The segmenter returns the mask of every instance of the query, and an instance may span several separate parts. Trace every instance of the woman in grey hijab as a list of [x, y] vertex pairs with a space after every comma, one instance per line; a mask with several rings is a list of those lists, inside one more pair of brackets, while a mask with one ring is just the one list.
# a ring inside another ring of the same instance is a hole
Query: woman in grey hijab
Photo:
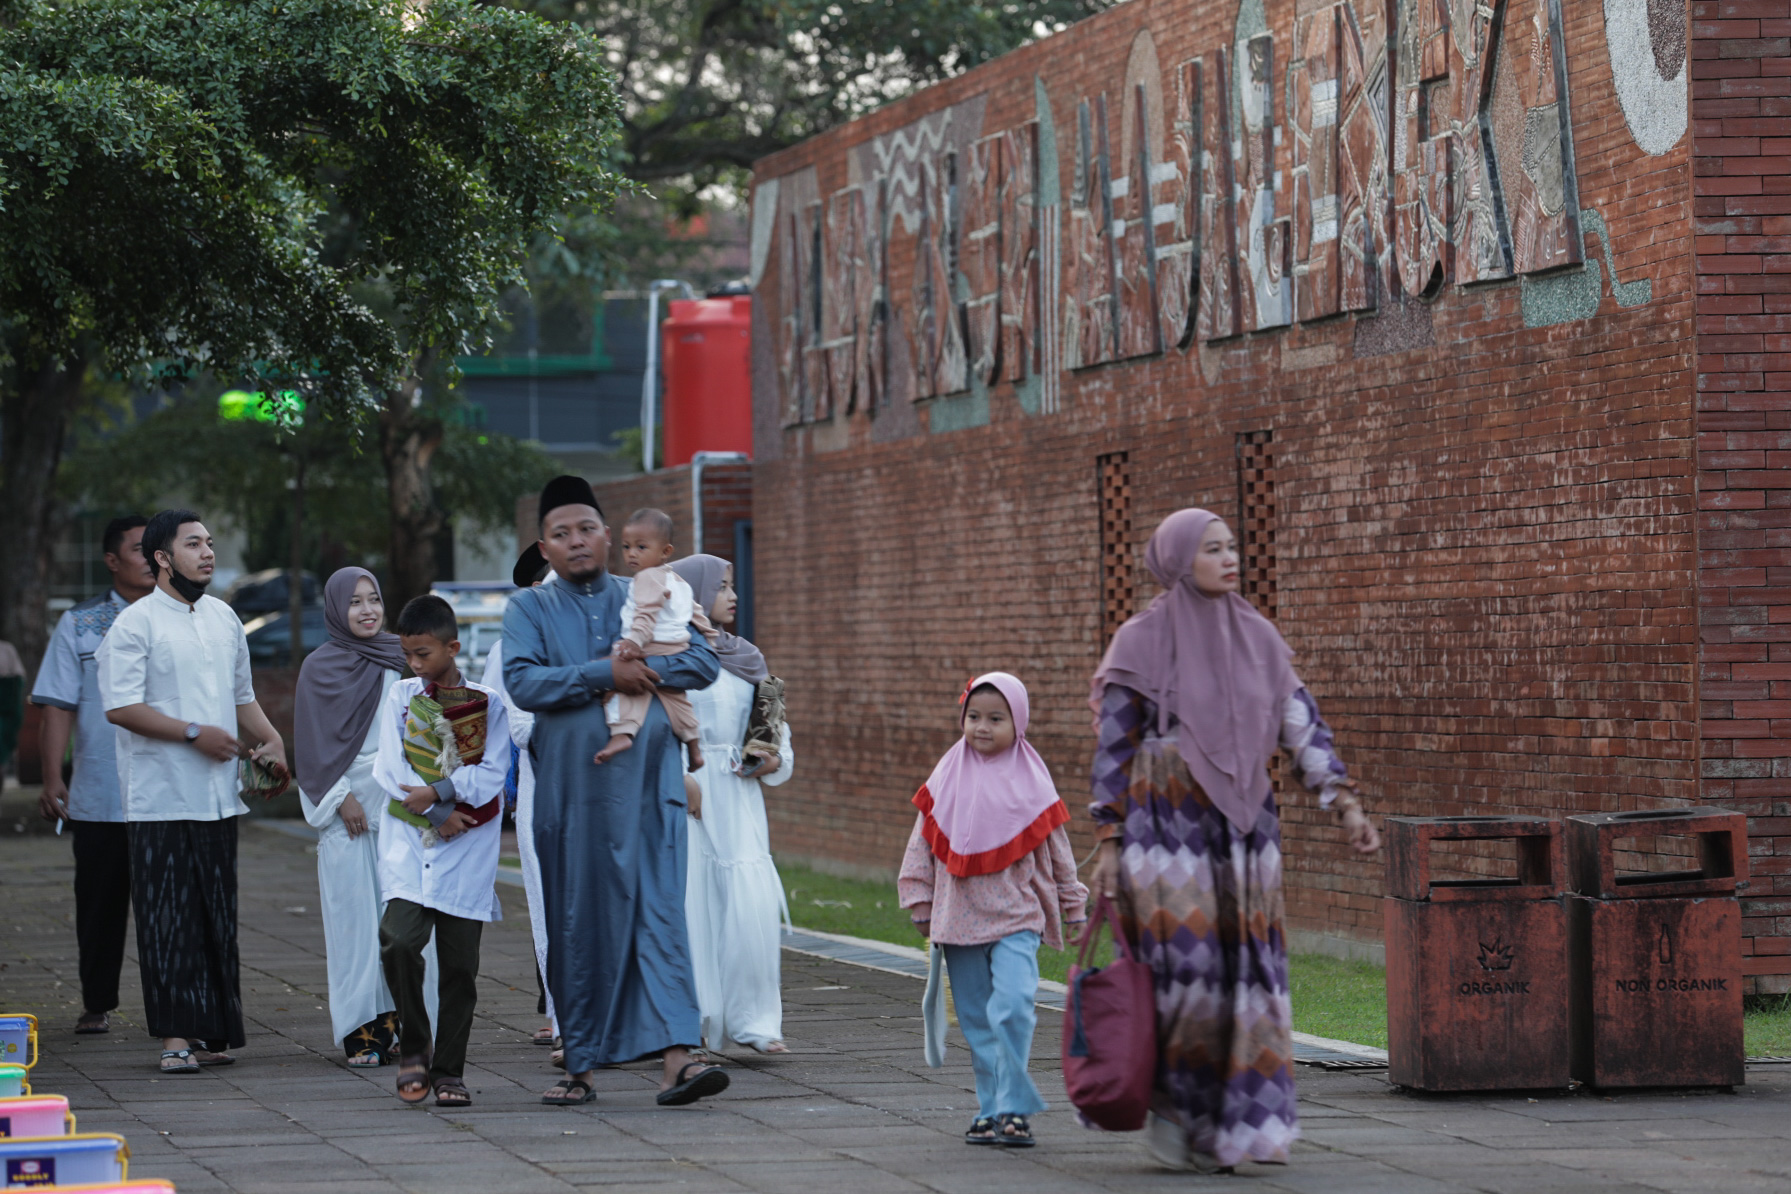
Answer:
[[318, 832], [319, 895], [324, 925], [333, 1029], [353, 1068], [380, 1066], [396, 1040], [395, 1004], [384, 981], [379, 956], [378, 926], [383, 910], [377, 865], [379, 813], [385, 799], [372, 777], [379, 737], [376, 714], [405, 665], [397, 636], [384, 630], [385, 612], [377, 580], [365, 569], [350, 566], [333, 573], [324, 586], [324, 614], [330, 640], [309, 654], [300, 671], [294, 699], [294, 760], [304, 816]]
[[701, 788], [700, 799], [692, 799], [688, 854], [686, 915], [705, 1046], [718, 1051], [736, 1043], [770, 1055], [788, 1051], [782, 1041], [779, 921], [788, 919], [783, 889], [772, 858], [762, 786], [779, 786], [792, 775], [793, 760], [787, 723], [781, 727], [776, 754], [742, 753], [759, 682], [770, 677], [764, 657], [754, 644], [721, 628], [733, 624], [737, 603], [730, 563], [712, 555], [692, 555], [670, 566], [692, 586], [696, 603], [720, 631], [713, 645], [723, 669], [712, 686], [688, 693], [700, 723], [705, 766], [686, 779]]

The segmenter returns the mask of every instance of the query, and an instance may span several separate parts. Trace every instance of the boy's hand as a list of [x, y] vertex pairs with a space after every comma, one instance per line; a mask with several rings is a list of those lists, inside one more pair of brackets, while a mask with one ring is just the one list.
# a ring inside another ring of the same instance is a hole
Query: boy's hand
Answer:
[[620, 660], [637, 661], [646, 658], [643, 649], [628, 638], [620, 638], [612, 645], [612, 658]]
[[439, 801], [439, 793], [431, 786], [405, 786], [406, 796], [402, 803], [409, 812], [416, 815], [423, 815]]
[[918, 933], [924, 939], [930, 940], [930, 920], [928, 921], [916, 921], [912, 922]]
[[471, 815], [464, 807], [457, 807], [437, 829], [438, 835], [445, 841], [458, 835], [474, 825]]

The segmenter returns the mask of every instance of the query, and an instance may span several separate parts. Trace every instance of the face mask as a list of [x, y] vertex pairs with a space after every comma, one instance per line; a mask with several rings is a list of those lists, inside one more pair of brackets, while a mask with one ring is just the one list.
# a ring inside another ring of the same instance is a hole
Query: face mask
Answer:
[[188, 579], [176, 569], [170, 567], [170, 582], [175, 589], [188, 603], [196, 603], [199, 598], [205, 594], [209, 581], [197, 582]]

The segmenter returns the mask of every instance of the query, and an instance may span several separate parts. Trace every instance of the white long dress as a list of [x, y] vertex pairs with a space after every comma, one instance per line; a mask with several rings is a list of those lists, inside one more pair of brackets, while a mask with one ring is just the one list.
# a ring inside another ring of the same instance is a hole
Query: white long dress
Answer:
[[[482, 683], [501, 695], [507, 710], [512, 741], [519, 748], [516, 804], [514, 812], [515, 831], [539, 975], [545, 975], [547, 940], [540, 865], [533, 834], [534, 776], [529, 748], [534, 715], [516, 706], [507, 693], [502, 674], [502, 640], [487, 653]], [[551, 993], [546, 995], [546, 1013], [557, 1030]]]
[[[317, 847], [320, 906], [324, 929], [332, 1031], [339, 1042], [363, 1026], [396, 1007], [384, 979], [379, 954], [379, 925], [384, 909], [378, 874], [378, 830], [386, 797], [372, 776], [378, 752], [379, 722], [375, 716], [349, 770], [315, 803], [302, 796], [301, 808], [308, 823], [319, 832]], [[345, 798], [353, 793], [365, 812], [369, 829], [357, 838], [351, 838], [338, 813]], [[426, 951], [426, 1004], [433, 1022], [436, 1012], [435, 948], [432, 940]], [[379, 707], [383, 705], [398, 672], [384, 672]]]
[[788, 917], [783, 889], [770, 852], [768, 826], [761, 784], [779, 786], [793, 774], [793, 756], [787, 723], [781, 739], [779, 768], [761, 778], [743, 779], [736, 773], [755, 690], [754, 685], [724, 670], [709, 688], [688, 693], [700, 723], [705, 766], [693, 774], [702, 789], [701, 818], [690, 820], [687, 880], [687, 919], [704, 1043], [717, 1051], [735, 1043], [761, 1048], [782, 1038], [779, 921]]

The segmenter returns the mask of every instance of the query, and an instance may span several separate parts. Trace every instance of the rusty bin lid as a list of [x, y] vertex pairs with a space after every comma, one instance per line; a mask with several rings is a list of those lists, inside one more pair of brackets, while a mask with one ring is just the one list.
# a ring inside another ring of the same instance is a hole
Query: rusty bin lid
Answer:
[[[1747, 885], [1747, 822], [1745, 814], [1731, 810], [1696, 806], [1575, 815], [1567, 818], [1567, 850], [1572, 890], [1583, 896], [1605, 899], [1671, 898], [1730, 896]], [[1616, 864], [1616, 843], [1624, 837], [1653, 834], [1695, 838], [1697, 867], [1671, 871], [1619, 874]]]
[[[1565, 874], [1561, 845], [1561, 821], [1542, 816], [1497, 814], [1420, 817], [1386, 817], [1388, 894], [1394, 898], [1418, 901], [1529, 900], [1556, 898], [1561, 892]], [[1512, 877], [1459, 880], [1434, 880], [1431, 875], [1430, 850], [1432, 841], [1509, 840], [1518, 841], [1518, 874]]]

